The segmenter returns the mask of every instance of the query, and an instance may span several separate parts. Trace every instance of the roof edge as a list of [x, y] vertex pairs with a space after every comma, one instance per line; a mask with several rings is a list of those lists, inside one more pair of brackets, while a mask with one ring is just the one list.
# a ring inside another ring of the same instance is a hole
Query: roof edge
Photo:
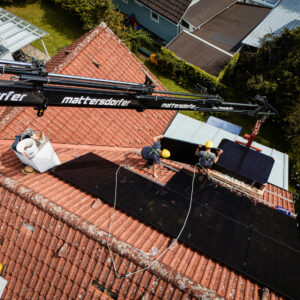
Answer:
[[[89, 237], [100, 242], [104, 247], [106, 244], [108, 233], [97, 228], [97, 226], [85, 220], [73, 213], [58, 205], [40, 194], [29, 189], [15, 180], [0, 173], [0, 185], [9, 191], [13, 193], [61, 221], [65, 223]], [[180, 290], [184, 292], [189, 291], [193, 297], [205, 297], [205, 299], [224, 299], [216, 294], [216, 292], [200, 285], [199, 283], [182, 274], [168, 266], [160, 262], [155, 262], [148, 270], [162, 279], [176, 286]], [[133, 262], [140, 267], [143, 268], [147, 267], [152, 261], [145, 255], [136, 249], [135, 247], [120, 240], [111, 235], [112, 236], [111, 247], [113, 251]]]

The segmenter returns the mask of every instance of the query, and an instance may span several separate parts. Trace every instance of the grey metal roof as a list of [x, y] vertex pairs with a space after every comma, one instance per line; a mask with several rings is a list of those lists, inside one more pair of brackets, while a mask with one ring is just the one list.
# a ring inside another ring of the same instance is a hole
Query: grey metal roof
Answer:
[[[6, 10], [0, 7], [0, 45], [9, 50], [8, 53], [12, 53], [20, 49], [38, 39], [39, 39], [48, 34], [47, 32], [37, 27], [26, 21]], [[0, 53], [0, 58], [4, 56], [7, 52]]]
[[[213, 144], [217, 147], [222, 139], [228, 139], [232, 141], [240, 140], [238, 141], [248, 142], [240, 136], [218, 128], [179, 113], [178, 113], [170, 124], [164, 135], [167, 137], [192, 143], [199, 144], [204, 144], [208, 140], [212, 140]], [[258, 143], [254, 142], [252, 146], [262, 149], [262, 153], [267, 155], [273, 157], [275, 161], [270, 175], [267, 183], [269, 183], [284, 189], [288, 191], [288, 155], [276, 150]]]
[[270, 7], [272, 8], [276, 6], [280, 0], [252, 0], [250, 1], [255, 2], [259, 4], [266, 5], [264, 6]]
[[270, 33], [274, 35], [279, 35], [283, 32], [284, 28], [293, 29], [297, 28], [300, 24], [300, 0], [282, 0], [275, 8], [274, 7], [268, 15], [242, 42], [242, 44], [250, 45], [255, 47], [259, 47], [264, 36]]
[[217, 76], [219, 73], [230, 60], [233, 55], [240, 46], [241, 42], [244, 38], [270, 11], [269, 8], [243, 4], [244, 3], [236, 3], [227, 9], [192, 33], [185, 31], [182, 32], [166, 46], [179, 57], [213, 75]]
[[234, 3], [238, 1], [236, 0], [213, 0], [215, 1], [207, 0], [201, 0], [192, 5], [190, 5], [183, 17], [184, 21], [185, 20], [194, 26], [194, 27], [198, 27], [205, 23], [226, 9]]

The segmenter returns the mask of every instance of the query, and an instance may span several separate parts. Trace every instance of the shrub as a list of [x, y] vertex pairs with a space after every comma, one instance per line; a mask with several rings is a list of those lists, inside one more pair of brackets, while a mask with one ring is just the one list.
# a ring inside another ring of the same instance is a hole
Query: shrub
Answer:
[[200, 68], [188, 63], [182, 59], [178, 58], [173, 52], [163, 47], [162, 47], [160, 52], [156, 54], [150, 56], [149, 60], [155, 67], [159, 72], [168, 76], [173, 79], [177, 83], [188, 88], [195, 88], [196, 84], [200, 83], [199, 84], [206, 87], [210, 93], [214, 93], [220, 90], [221, 87], [216, 77], [212, 76], [201, 69]]

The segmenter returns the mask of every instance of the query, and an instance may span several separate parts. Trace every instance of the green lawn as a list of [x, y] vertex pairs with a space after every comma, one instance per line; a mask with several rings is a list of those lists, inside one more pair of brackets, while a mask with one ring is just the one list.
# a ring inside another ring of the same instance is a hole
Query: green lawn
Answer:
[[[33, 4], [29, 4], [25, 6], [8, 6], [4, 8], [27, 21], [49, 33], [49, 35], [43, 38], [47, 49], [50, 56], [52, 56], [58, 52], [61, 49], [70, 44], [84, 33], [78, 20], [72, 17], [62, 10], [52, 5], [45, 1], [41, 1]], [[41, 41], [37, 40], [32, 45], [37, 48], [44, 52], [43, 45], [42, 47]]]

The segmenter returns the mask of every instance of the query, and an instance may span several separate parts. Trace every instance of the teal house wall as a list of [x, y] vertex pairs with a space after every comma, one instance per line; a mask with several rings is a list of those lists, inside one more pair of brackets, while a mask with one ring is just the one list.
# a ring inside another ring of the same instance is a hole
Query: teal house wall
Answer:
[[177, 25], [164, 17], [158, 14], [159, 18], [157, 22], [151, 19], [151, 9], [138, 2], [134, 0], [128, 0], [128, 4], [121, 0], [113, 0], [118, 9], [122, 12], [129, 15], [134, 14], [136, 19], [138, 23], [164, 40], [168, 42], [178, 35], [179, 29]]

